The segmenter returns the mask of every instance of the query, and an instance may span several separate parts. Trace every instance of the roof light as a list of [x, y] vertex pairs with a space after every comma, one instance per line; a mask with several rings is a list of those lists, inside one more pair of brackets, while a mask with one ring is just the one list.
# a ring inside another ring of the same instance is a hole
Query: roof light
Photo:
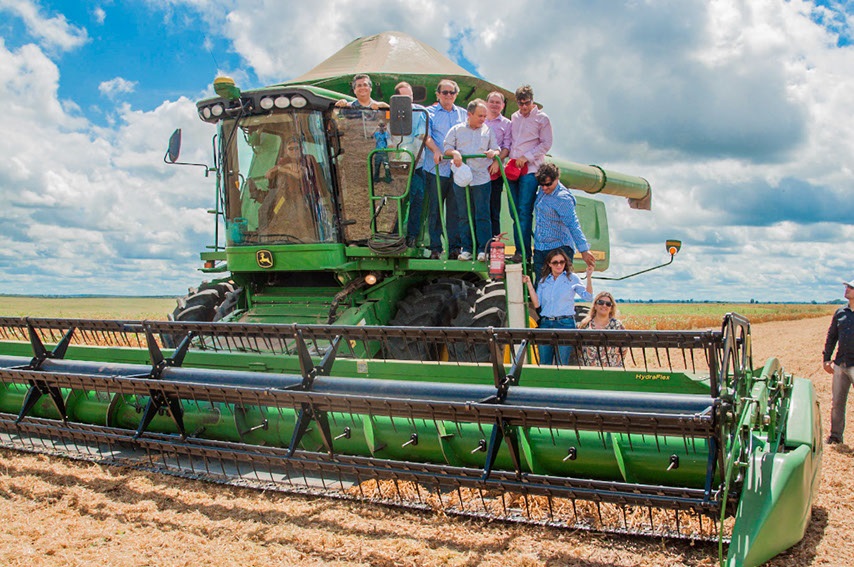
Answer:
[[201, 112], [202, 115], [204, 119], [210, 119], [211, 117], [211, 111], [210, 107], [204, 107]]
[[307, 105], [307, 101], [304, 97], [300, 96], [293, 96], [290, 102], [293, 107], [298, 108], [302, 108]]
[[219, 104], [215, 105], [211, 107], [211, 112], [213, 116], [218, 117], [222, 115], [224, 111], [223, 105]]
[[273, 108], [274, 102], [272, 98], [270, 97], [264, 97], [260, 100], [259, 104], [261, 108], [265, 110], [269, 110]]
[[275, 99], [274, 103], [276, 107], [282, 109], [286, 108], [291, 105], [291, 101], [285, 96], [279, 96]]

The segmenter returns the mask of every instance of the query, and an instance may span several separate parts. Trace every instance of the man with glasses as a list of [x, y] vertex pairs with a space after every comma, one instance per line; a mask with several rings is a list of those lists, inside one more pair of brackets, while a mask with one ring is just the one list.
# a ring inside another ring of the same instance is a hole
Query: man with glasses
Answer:
[[[520, 226], [514, 228], [516, 251], [513, 259], [518, 262], [522, 260], [522, 250], [529, 262], [531, 257], [531, 241], [534, 203], [537, 191], [537, 182], [535, 173], [544, 162], [546, 153], [550, 150], [553, 140], [552, 128], [548, 116], [537, 108], [534, 102], [533, 90], [528, 84], [518, 88], [515, 93], [515, 100], [520, 109], [511, 116], [511, 143], [509, 157], [521, 169], [527, 167], [527, 173], [520, 176], [517, 180], [508, 182], [510, 192], [516, 207]], [[521, 231], [521, 242], [518, 236]]]
[[[847, 397], [851, 386], [854, 382], [854, 279], [842, 283], [845, 285], [844, 296], [849, 304], [838, 309], [835, 313], [828, 331], [823, 356], [823, 364], [825, 371], [833, 375], [832, 390], [831, 429], [827, 444], [834, 444], [843, 443]], [[831, 361], [834, 348], [836, 348], [836, 357]]]
[[580, 225], [576, 209], [576, 200], [569, 190], [559, 182], [560, 170], [554, 163], [544, 163], [536, 172], [535, 183], [539, 183], [541, 190], [537, 195], [534, 207], [537, 220], [534, 237], [533, 274], [539, 274], [545, 258], [553, 251], [561, 248], [570, 260], [574, 257], [574, 246], [580, 252], [586, 264], [591, 267], [595, 267], [595, 258], [589, 250], [589, 245]]
[[[449, 259], [457, 259], [462, 246], [459, 229], [459, 217], [455, 201], [448, 198], [452, 191], [452, 184], [450, 162], [442, 159], [445, 136], [454, 125], [466, 122], [467, 114], [466, 110], [454, 104], [459, 90], [457, 83], [448, 79], [443, 79], [438, 83], [437, 92], [438, 104], [427, 108], [428, 116], [428, 135], [425, 139], [425, 148], [421, 164], [425, 172], [424, 181], [429, 201], [429, 226], [431, 258], [437, 259], [441, 257], [442, 243], [442, 230], [440, 207], [446, 208], [445, 225], [447, 230]], [[439, 187], [437, 191], [436, 165], [438, 168], [438, 177]]]

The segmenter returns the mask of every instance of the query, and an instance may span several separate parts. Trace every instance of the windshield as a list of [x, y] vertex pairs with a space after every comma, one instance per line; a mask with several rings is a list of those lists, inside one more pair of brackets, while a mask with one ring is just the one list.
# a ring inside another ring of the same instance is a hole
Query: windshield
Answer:
[[225, 155], [225, 185], [226, 237], [228, 245], [279, 243], [305, 243], [336, 242], [338, 238], [333, 212], [332, 184], [322, 114], [312, 111], [293, 112], [243, 118], [237, 124], [233, 119], [222, 122], [222, 137]]

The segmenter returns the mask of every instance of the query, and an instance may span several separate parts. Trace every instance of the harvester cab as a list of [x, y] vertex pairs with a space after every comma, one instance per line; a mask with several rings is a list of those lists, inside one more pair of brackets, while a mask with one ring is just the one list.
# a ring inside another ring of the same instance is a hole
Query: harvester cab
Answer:
[[[369, 72], [380, 95], [403, 79], [412, 84], [416, 103], [427, 105], [438, 77], [451, 77], [465, 87], [458, 104], [500, 88], [473, 76], [411, 37], [392, 32], [357, 41], [293, 82], [242, 92], [229, 80], [216, 80], [217, 97], [197, 103], [200, 119], [215, 125], [216, 227], [214, 249], [202, 253], [206, 273], [216, 277], [180, 300], [168, 322], [0, 318], [0, 446], [168, 471], [179, 475], [303, 493], [324, 494], [477, 517], [580, 529], [717, 541], [721, 561], [730, 566], [757, 565], [803, 539], [818, 486], [822, 448], [820, 414], [811, 381], [788, 375], [776, 358], [754, 368], [749, 321], [729, 313], [719, 330], [660, 331], [526, 328], [522, 279], [525, 263], [508, 263], [504, 280], [490, 280], [485, 262], [424, 258], [424, 230], [413, 247], [401, 241], [408, 218], [411, 181], [423, 144], [422, 109], [395, 100], [390, 111], [338, 107], [355, 72]], [[562, 169], [561, 181], [572, 189], [627, 197], [632, 208], [650, 208], [650, 188], [645, 179], [554, 159]], [[578, 197], [578, 214], [602, 270], [609, 264], [607, 221], [602, 201]], [[165, 161], [179, 163], [180, 133], [172, 137]], [[573, 352], [571, 360], [539, 358], [544, 350]], [[678, 240], [666, 242], [671, 262], [682, 245]], [[399, 72], [415, 64], [419, 73]]]

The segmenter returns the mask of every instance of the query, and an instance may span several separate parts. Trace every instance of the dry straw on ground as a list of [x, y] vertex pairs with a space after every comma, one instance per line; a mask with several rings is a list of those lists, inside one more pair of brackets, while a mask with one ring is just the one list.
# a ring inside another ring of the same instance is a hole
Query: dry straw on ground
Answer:
[[[396, 510], [353, 502], [259, 492], [2, 450], [0, 458], [0, 566], [144, 566], [325, 565], [594, 566], [716, 565], [716, 548], [712, 545], [638, 537], [634, 538], [485, 522]], [[854, 523], [852, 451], [848, 445], [825, 447], [821, 489], [805, 539], [796, 547], [772, 560], [768, 565], [854, 565], [854, 553], [846, 542]], [[756, 365], [773, 355], [779, 357], [788, 371], [814, 380], [827, 432], [830, 401], [830, 378], [820, 369], [820, 355], [828, 318], [766, 323], [753, 326]]]

